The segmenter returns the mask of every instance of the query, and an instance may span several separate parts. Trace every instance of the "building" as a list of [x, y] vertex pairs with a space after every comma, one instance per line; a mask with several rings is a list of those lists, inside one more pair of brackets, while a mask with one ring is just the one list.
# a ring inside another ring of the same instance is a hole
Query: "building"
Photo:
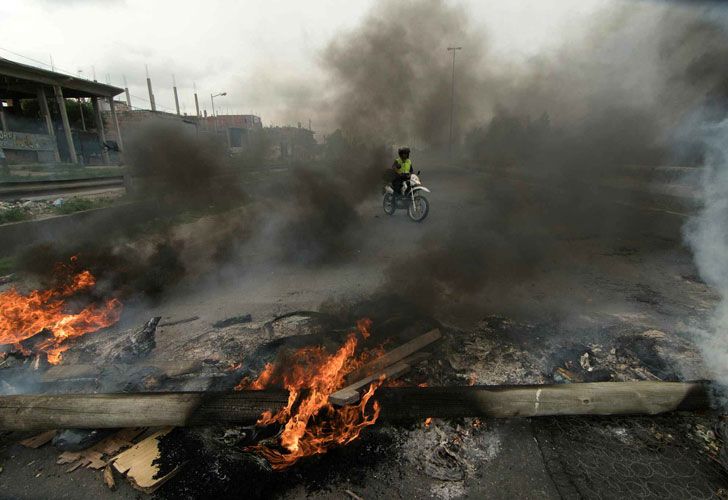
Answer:
[[262, 122], [260, 117], [255, 115], [219, 115], [215, 116], [206, 116], [200, 118], [200, 129], [207, 133], [211, 133], [224, 134], [227, 145], [232, 153], [237, 153], [242, 151], [251, 146], [253, 140], [254, 134], [262, 129]]
[[[108, 134], [107, 139], [116, 142], [124, 142], [134, 130], [144, 123], [151, 121], [180, 123], [195, 128], [197, 127], [197, 118], [184, 115], [179, 115], [172, 113], [139, 109], [132, 109], [125, 103], [116, 100], [115, 105], [116, 110], [114, 114], [110, 111], [102, 111], [104, 126], [108, 129], [118, 122], [118, 128]], [[119, 138], [119, 133], [121, 136], [121, 141]]]
[[[107, 101], [112, 119], [106, 126], [118, 132], [118, 128], [113, 97], [124, 91], [120, 88], [35, 67], [0, 58], [0, 147], [5, 152], [7, 164], [22, 163], [97, 163], [110, 164], [111, 158], [105, 145], [107, 131], [100, 116], [101, 112], [100, 102]], [[69, 110], [76, 110], [79, 121], [69, 119]], [[123, 142], [119, 141], [117, 149], [123, 149]]]
[[314, 137], [314, 131], [304, 128], [299, 125], [298, 127], [289, 126], [275, 127], [267, 127], [263, 129], [266, 140], [271, 149], [272, 160], [289, 161], [311, 160], [315, 157], [317, 150], [317, 143]]

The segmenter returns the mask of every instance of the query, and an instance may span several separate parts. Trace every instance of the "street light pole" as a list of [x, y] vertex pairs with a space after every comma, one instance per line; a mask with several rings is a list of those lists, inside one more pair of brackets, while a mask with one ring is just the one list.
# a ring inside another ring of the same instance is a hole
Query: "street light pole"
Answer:
[[449, 158], [452, 159], [452, 150], [453, 128], [454, 101], [454, 92], [455, 70], [455, 54], [457, 50], [462, 50], [462, 47], [448, 47], [447, 50], [452, 52], [452, 63], [451, 98], [450, 120], [449, 133], [449, 143], [448, 150]]
[[211, 99], [212, 111], [214, 127], [214, 131], [217, 132], [217, 119], [215, 111], [214, 102], [214, 98], [217, 97], [222, 96], [226, 96], [226, 92], [222, 92], [222, 93], [215, 94], [211, 94]]

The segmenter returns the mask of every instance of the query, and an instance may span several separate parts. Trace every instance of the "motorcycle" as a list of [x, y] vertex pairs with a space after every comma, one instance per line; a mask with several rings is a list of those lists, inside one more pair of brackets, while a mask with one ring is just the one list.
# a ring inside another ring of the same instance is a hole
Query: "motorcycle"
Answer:
[[416, 175], [412, 174], [403, 182], [404, 189], [404, 193], [396, 193], [391, 185], [387, 185], [384, 189], [383, 208], [385, 213], [389, 215], [393, 215], [397, 209], [406, 209], [409, 217], [412, 221], [419, 222], [423, 221], [427, 217], [429, 210], [429, 202], [422, 192], [430, 192], [430, 190], [422, 185], [419, 178], [421, 171], [418, 171]]

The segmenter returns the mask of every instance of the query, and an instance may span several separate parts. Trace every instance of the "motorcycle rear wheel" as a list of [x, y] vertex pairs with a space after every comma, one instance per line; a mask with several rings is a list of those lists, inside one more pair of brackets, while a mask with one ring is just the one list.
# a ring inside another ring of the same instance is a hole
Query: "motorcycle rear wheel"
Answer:
[[389, 215], [394, 215], [396, 208], [396, 203], [394, 197], [391, 193], [385, 193], [383, 200], [383, 208], [385, 213]]
[[429, 210], [429, 201], [424, 196], [418, 195], [414, 197], [414, 199], [409, 202], [407, 211], [409, 218], [413, 221], [417, 222], [421, 222], [427, 217]]

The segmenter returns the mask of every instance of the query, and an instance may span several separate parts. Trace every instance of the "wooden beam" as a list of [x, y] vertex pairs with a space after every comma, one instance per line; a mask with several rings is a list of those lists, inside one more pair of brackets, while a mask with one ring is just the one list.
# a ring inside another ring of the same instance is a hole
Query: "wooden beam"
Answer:
[[441, 338], [441, 334], [438, 329], [434, 329], [388, 352], [346, 376], [347, 384], [351, 384], [367, 376], [382, 372], [388, 366], [392, 365]]
[[[532, 386], [391, 387], [378, 389], [374, 397], [382, 406], [381, 419], [390, 421], [419, 419], [430, 417], [448, 418], [467, 417], [525, 417], [567, 415], [657, 414], [678, 410], [697, 410], [710, 408], [709, 385], [700, 382], [690, 383], [641, 381], [637, 382], [610, 382]], [[287, 403], [286, 391], [241, 391], [232, 393], [179, 392], [175, 393], [28, 395], [0, 396], [0, 430], [38, 430], [60, 428], [115, 428], [149, 426], [189, 426], [249, 424], [255, 422], [264, 410], [276, 411]]]

